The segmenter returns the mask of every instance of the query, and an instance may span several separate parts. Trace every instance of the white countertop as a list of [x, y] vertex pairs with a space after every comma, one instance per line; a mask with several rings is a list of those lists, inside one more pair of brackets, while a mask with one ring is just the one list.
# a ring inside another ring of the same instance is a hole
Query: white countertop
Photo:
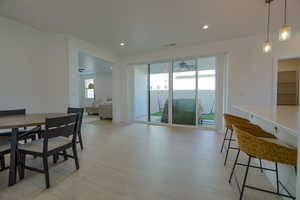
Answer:
[[289, 130], [289, 132], [291, 132], [296, 136], [297, 136], [300, 129], [300, 124], [299, 107], [297, 106], [278, 106], [275, 108], [271, 108], [259, 106], [249, 105], [235, 105], [237, 106], [233, 106], [233, 108], [238, 110], [249, 114], [270, 122], [279, 127]]

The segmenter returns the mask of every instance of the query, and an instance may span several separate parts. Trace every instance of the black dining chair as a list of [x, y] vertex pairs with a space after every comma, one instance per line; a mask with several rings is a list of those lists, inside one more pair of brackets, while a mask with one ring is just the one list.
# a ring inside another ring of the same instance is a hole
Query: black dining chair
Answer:
[[[76, 135], [77, 135], [78, 139], [78, 141], [76, 137], [76, 143], [79, 143], [82, 151], [83, 149], [83, 142], [81, 132], [82, 123], [84, 110], [83, 108], [78, 108], [68, 107], [67, 112], [67, 113], [71, 114], [75, 114], [78, 115], [77, 121], [78, 125], [78, 127]], [[59, 159], [59, 154], [55, 154], [54, 156], [53, 154], [53, 163], [57, 163], [57, 162]], [[65, 150], [63, 153], [65, 162], [69, 158], [66, 156], [67, 152]]]
[[[20, 179], [24, 179], [24, 175], [25, 169], [45, 174], [46, 189], [50, 187], [49, 172], [48, 161], [48, 157], [58, 154], [67, 150], [71, 148], [73, 152], [73, 155], [65, 154], [69, 158], [73, 158], [75, 161], [76, 169], [79, 170], [79, 164], [76, 145], [76, 137], [78, 126], [77, 119], [79, 115], [69, 115], [64, 117], [50, 118], [46, 119], [45, 131], [43, 137], [43, 138], [24, 144], [19, 145], [20, 163]], [[39, 169], [31, 167], [26, 165], [26, 155], [31, 155], [39, 157], [43, 159], [43, 169]]]
[[[8, 140], [12, 133], [9, 129], [9, 131], [0, 132], [0, 139], [2, 144], [0, 147], [0, 171], [2, 171], [9, 168], [5, 166], [5, 155], [10, 153], [10, 148]], [[40, 128], [41, 127], [36, 127], [32, 129], [28, 130], [27, 131], [27, 127], [23, 127], [25, 128], [19, 130], [19, 133], [23, 135], [18, 138], [19, 141], [23, 141], [26, 143], [28, 139], [34, 140], [36, 139], [35, 135], [39, 132]], [[26, 109], [15, 109], [13, 110], [1, 110], [0, 113], [0, 117], [14, 116], [17, 115], [25, 115], [26, 113]]]

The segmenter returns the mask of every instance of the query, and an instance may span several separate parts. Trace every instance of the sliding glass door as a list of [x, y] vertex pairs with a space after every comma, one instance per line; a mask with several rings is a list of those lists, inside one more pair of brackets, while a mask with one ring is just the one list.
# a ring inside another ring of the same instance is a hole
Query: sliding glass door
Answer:
[[196, 125], [196, 60], [180, 60], [173, 63], [173, 82], [172, 87], [173, 85], [172, 102], [172, 123], [182, 125]]
[[203, 126], [214, 125], [215, 119], [215, 101], [216, 69], [216, 57], [205, 57], [207, 58], [184, 59], [171, 62], [163, 62], [141, 65], [136, 65], [134, 68], [134, 84], [135, 90], [134, 98], [135, 118], [137, 121], [141, 121], [157, 123], [168, 123], [172, 124], [194, 126], [199, 125]]

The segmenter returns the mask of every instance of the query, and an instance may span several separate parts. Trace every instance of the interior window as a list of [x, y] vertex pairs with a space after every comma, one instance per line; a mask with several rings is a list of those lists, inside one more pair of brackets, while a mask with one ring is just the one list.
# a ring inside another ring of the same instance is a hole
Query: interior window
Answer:
[[95, 96], [94, 92], [95, 94], [94, 87], [94, 79], [86, 79], [85, 81], [84, 79], [85, 91], [85, 98], [90, 99], [94, 99]]

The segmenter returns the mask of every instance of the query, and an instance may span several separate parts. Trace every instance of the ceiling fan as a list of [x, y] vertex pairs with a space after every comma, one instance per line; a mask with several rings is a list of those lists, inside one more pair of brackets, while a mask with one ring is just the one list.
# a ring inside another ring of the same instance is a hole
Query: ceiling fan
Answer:
[[183, 61], [179, 63], [176, 68], [178, 68], [174, 70], [177, 71], [183, 71], [181, 72], [186, 71], [191, 71], [195, 70], [195, 68], [196, 66], [192, 64], [187, 64], [187, 63]]
[[88, 67], [87, 66], [81, 67], [79, 66], [78, 72], [79, 71], [80, 72], [84, 72]]

